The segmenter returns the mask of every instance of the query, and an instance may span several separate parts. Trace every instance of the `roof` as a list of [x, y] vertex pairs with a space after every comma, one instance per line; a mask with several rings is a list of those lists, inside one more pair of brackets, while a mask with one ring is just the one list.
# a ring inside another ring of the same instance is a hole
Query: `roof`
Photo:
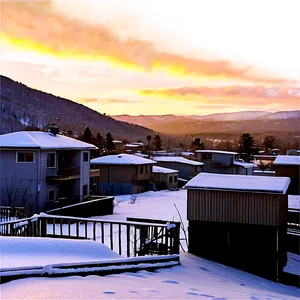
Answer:
[[153, 168], [152, 172], [155, 173], [161, 173], [166, 174], [173, 173], [177, 173], [180, 171], [176, 170], [167, 168], [157, 166], [153, 166]]
[[288, 195], [288, 208], [291, 209], [295, 209], [300, 210], [300, 195]]
[[248, 191], [264, 192], [275, 193], [285, 193], [288, 187], [290, 182], [290, 178], [286, 177], [274, 177], [260, 176], [238, 175], [215, 174], [213, 173], [200, 173], [192, 179], [186, 184], [184, 188], [191, 189], [225, 190]]
[[155, 156], [157, 157], [152, 157], [152, 159], [158, 162], [175, 162], [179, 163], [192, 165], [197, 166], [201, 166], [204, 164], [201, 162], [195, 161], [187, 159], [182, 157], [176, 156], [167, 156], [169, 157], [161, 156]]
[[256, 166], [257, 166], [257, 165], [253, 163], [249, 163], [237, 161], [234, 161], [233, 164], [239, 166], [246, 168], [252, 168]]
[[127, 154], [119, 154], [117, 155], [112, 155], [104, 156], [92, 159], [90, 162], [91, 164], [106, 165], [138, 165], [151, 164], [155, 164], [156, 162], [152, 160], [144, 158], [139, 156]]
[[19, 131], [21, 132], [16, 132], [0, 135], [0, 148], [25, 148], [48, 149], [97, 149], [97, 147], [91, 144], [87, 143], [68, 137], [61, 135], [54, 135], [48, 132], [36, 131]]
[[274, 165], [300, 165], [300, 156], [284, 155], [278, 155], [275, 160], [274, 163]]
[[211, 153], [222, 154], [235, 155], [239, 153], [235, 152], [228, 151], [212, 150], [197, 150], [194, 152], [201, 153]]

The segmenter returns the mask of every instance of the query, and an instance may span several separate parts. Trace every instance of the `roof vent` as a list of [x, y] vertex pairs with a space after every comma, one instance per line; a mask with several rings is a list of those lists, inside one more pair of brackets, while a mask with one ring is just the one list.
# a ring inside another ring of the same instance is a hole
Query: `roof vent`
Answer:
[[49, 127], [49, 132], [55, 136], [55, 135], [59, 134], [59, 128], [56, 126], [53, 126]]
[[120, 156], [119, 154], [118, 158], [122, 158], [121, 154]]

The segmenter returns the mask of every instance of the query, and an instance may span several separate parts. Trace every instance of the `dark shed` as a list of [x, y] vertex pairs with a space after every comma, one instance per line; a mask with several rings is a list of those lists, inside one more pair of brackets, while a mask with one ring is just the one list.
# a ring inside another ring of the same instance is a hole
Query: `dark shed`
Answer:
[[189, 222], [189, 252], [228, 265], [274, 280], [278, 280], [278, 274], [284, 268], [287, 258], [286, 244], [287, 230], [288, 197], [286, 193], [291, 179], [285, 177], [270, 177], [200, 173], [186, 184], [187, 194], [187, 218]]

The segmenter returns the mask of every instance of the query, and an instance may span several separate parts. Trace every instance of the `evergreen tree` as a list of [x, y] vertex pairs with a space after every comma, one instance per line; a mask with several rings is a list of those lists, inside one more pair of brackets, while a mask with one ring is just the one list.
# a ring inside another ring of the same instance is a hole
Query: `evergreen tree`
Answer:
[[162, 150], [162, 141], [159, 135], [157, 133], [154, 137], [153, 144], [155, 150], [157, 151]]
[[106, 138], [104, 140], [104, 148], [106, 152], [106, 154], [111, 154], [116, 150], [115, 143], [114, 145], [113, 140], [114, 140], [111, 133], [109, 131], [106, 135]]
[[97, 132], [96, 139], [96, 146], [100, 149], [98, 150], [102, 150], [104, 146], [104, 139], [99, 132]]
[[204, 148], [204, 144], [202, 143], [200, 138], [194, 138], [194, 139], [191, 143], [191, 147], [193, 151], [198, 150], [203, 150]]
[[86, 127], [85, 131], [83, 132], [79, 138], [79, 140], [80, 140], [87, 143], [94, 143], [95, 141], [95, 139], [92, 133], [89, 128], [90, 127]]
[[243, 133], [245, 134], [242, 134], [239, 140], [239, 149], [240, 157], [246, 162], [251, 162], [253, 159], [255, 154], [259, 153], [258, 152], [255, 142], [254, 138], [248, 133]]

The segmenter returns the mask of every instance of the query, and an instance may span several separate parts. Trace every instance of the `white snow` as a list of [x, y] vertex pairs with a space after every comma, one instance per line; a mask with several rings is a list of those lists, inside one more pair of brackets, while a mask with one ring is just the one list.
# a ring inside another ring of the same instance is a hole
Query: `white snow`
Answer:
[[204, 172], [199, 174], [189, 181], [185, 186], [185, 188], [190, 189], [213, 189], [230, 190], [253, 191], [257, 191], [274, 193], [285, 193], [288, 187], [290, 182], [290, 178], [286, 177], [249, 176], [247, 175], [230, 175], [224, 174], [204, 173]]
[[274, 165], [300, 165], [300, 156], [286, 155], [278, 155], [275, 160], [274, 163]]
[[253, 163], [249, 163], [237, 161], [234, 161], [233, 164], [239, 166], [246, 168], [252, 168], [256, 166], [257, 166], [257, 165]]
[[228, 267], [185, 253], [181, 258], [182, 265], [167, 269], [158, 270], [154, 272], [140, 271], [136, 273], [131, 273], [127, 272], [122, 274], [110, 275], [102, 277], [93, 275], [84, 277], [78, 276], [72, 276], [60, 278], [29, 278], [12, 281], [1, 286], [1, 299], [76, 299], [200, 299], [215, 300], [236, 299], [240, 300], [247, 299], [271, 299], [275, 300], [284, 299], [298, 299], [300, 295], [300, 290], [293, 287], [289, 287], [269, 281], [253, 275]]
[[288, 208], [291, 209], [295, 209], [300, 210], [300, 195], [288, 195]]
[[20, 266], [22, 267], [67, 262], [93, 261], [102, 259], [115, 258], [121, 257], [119, 255], [111, 250], [106, 246], [102, 244], [87, 240], [58, 239], [48, 238], [33, 238], [29, 237], [25, 238], [17, 237], [0, 237], [1, 255], [0, 268], [16, 267]]
[[120, 154], [116, 155], [109, 155], [92, 159], [90, 162], [91, 164], [100, 165], [138, 165], [151, 164], [155, 164], [156, 162], [152, 160], [144, 158], [139, 156], [128, 154]]
[[197, 166], [204, 165], [203, 163], [187, 159], [183, 157], [173, 156], [167, 156], [169, 157], [161, 156], [154, 156], [156, 157], [152, 157], [152, 159], [158, 162], [174, 162], [191, 165]]
[[49, 149], [97, 149], [97, 147], [93, 145], [68, 137], [59, 134], [54, 136], [53, 134], [47, 132], [23, 131], [19, 131], [21, 132], [16, 132], [0, 135], [0, 147], [7, 148], [26, 148]]
[[201, 153], [212, 153], [221, 154], [236, 155], [239, 153], [235, 152], [228, 151], [212, 150], [197, 150], [194, 152]]
[[[1, 285], [1, 299], [124, 299], [215, 299], [236, 299], [240, 300], [247, 299], [267, 299], [271, 300], [288, 299], [299, 299], [300, 295], [299, 289], [272, 282], [248, 273], [207, 260], [200, 258], [188, 253], [181, 252], [180, 258], [181, 266], [176, 266], [169, 269], [161, 269], [154, 272], [140, 271], [136, 273], [126, 273], [101, 277], [93, 275], [84, 277], [78, 276], [73, 276], [58, 278], [27, 278], [6, 283]], [[186, 212], [186, 190], [172, 191], [151, 191], [139, 194], [134, 204], [130, 202], [131, 195], [120, 195], [115, 197], [118, 203], [113, 215], [97, 218], [102, 219], [126, 220], [126, 217], [149, 218], [174, 221], [180, 220], [174, 204], [178, 207], [185, 226], [187, 225]], [[88, 250], [92, 244], [99, 244], [91, 241], [89, 245], [85, 244], [84, 248], [77, 247], [81, 252], [80, 261], [100, 260], [96, 257], [98, 249]], [[76, 255], [76, 248], [69, 246], [59, 250], [52, 255], [53, 248], [49, 247], [49, 255], [53, 257], [57, 254], [66, 256], [64, 262], [72, 262], [69, 258], [72, 254]], [[36, 249], [31, 256], [24, 257], [28, 265], [37, 265], [35, 258]], [[21, 237], [18, 251], [11, 247], [12, 257], [16, 257], [16, 251], [20, 253], [25, 245]], [[295, 264], [288, 264], [289, 271], [295, 271]], [[45, 270], [53, 271], [53, 267], [45, 265]], [[86, 241], [76, 241], [66, 240], [70, 242], [86, 243]], [[38, 239], [42, 244], [49, 239]], [[299, 255], [291, 257], [299, 261]], [[122, 259], [117, 257], [113, 260]]]
[[157, 166], [153, 166], [153, 168], [152, 172], [155, 173], [161, 173], [168, 174], [175, 173], [179, 173], [179, 171], [177, 170], [166, 168]]

